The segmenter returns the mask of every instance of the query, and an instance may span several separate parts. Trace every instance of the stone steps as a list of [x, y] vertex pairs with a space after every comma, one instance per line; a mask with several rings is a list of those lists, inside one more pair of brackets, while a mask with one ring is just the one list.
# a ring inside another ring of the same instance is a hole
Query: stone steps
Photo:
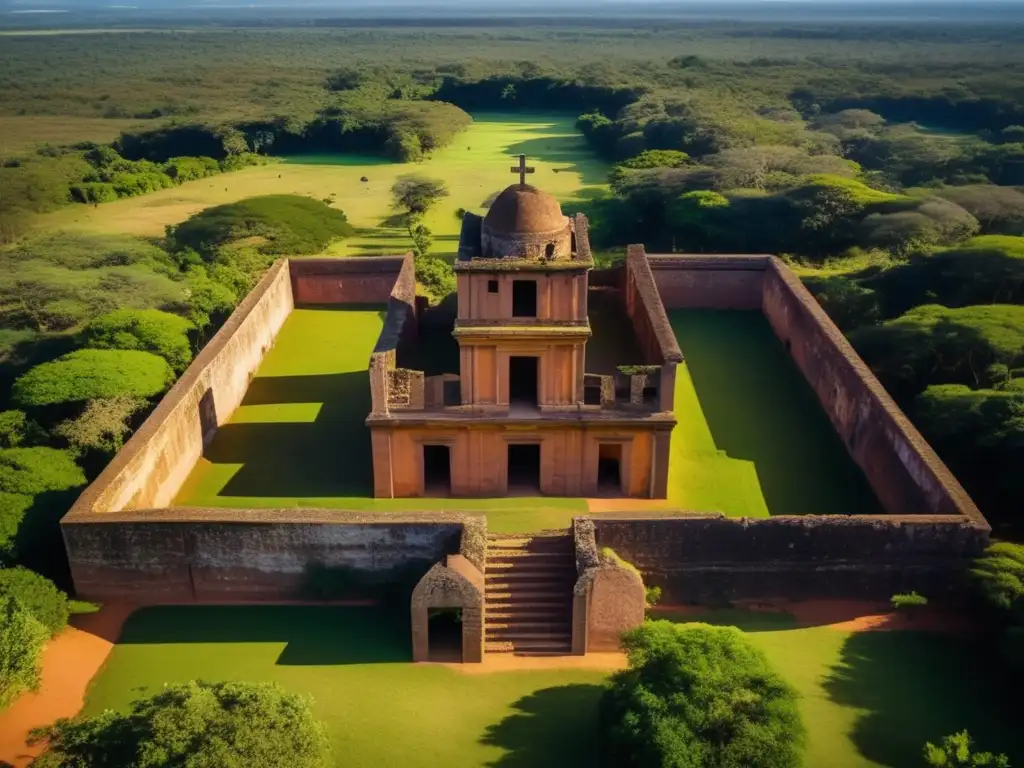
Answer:
[[488, 537], [487, 564], [485, 579], [485, 651], [492, 653], [514, 653], [518, 655], [565, 655], [571, 651], [572, 590], [576, 579], [575, 553], [572, 538], [563, 531], [528, 535], [493, 534]]

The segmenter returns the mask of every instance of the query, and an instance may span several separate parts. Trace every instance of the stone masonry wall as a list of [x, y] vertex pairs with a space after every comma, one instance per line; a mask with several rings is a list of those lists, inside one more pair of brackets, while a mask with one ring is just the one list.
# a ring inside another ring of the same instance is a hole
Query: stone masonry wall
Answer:
[[389, 302], [397, 277], [403, 266], [406, 256], [388, 257], [364, 257], [348, 259], [336, 258], [295, 259], [290, 262], [293, 293], [296, 305], [319, 304], [385, 304]]
[[648, 260], [661, 298], [666, 308], [761, 309], [762, 285], [765, 268], [771, 256], [721, 256], [649, 255]]
[[961, 592], [965, 567], [987, 544], [987, 529], [964, 516], [858, 517], [832, 516], [782, 517], [755, 520], [702, 516], [650, 518], [624, 516], [593, 518], [598, 547], [609, 547], [641, 571], [646, 585], [662, 587], [665, 604], [701, 603], [716, 604], [739, 599], [857, 598], [887, 600], [892, 594], [913, 589], [934, 598]]
[[902, 412], [799, 280], [782, 262], [772, 259], [765, 273], [763, 311], [770, 324], [811, 386], [854, 460], [864, 471], [877, 497], [889, 514], [963, 514], [982, 525], [986, 525], [979, 511], [962, 487]]
[[165, 506], [170, 503], [201, 454], [205, 443], [241, 402], [252, 376], [293, 306], [287, 261], [281, 259], [273, 265], [262, 280], [237, 308], [221, 329], [205, 347], [144, 423], [101, 474], [80, 497], [69, 514]]
[[145, 602], [239, 599], [276, 599], [309, 597], [310, 568], [341, 569], [357, 591], [360, 579], [370, 581], [414, 571], [412, 582], [446, 555], [458, 552], [463, 529], [460, 516], [438, 513], [373, 515], [322, 510], [214, 510], [182, 509], [114, 513], [101, 520], [66, 520], [63, 529], [78, 596], [96, 600], [137, 599]]

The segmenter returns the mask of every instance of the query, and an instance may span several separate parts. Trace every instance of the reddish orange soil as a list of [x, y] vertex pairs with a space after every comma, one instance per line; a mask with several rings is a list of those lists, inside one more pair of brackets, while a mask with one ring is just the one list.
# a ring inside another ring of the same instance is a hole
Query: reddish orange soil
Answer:
[[73, 624], [48, 643], [41, 654], [41, 683], [38, 691], [25, 694], [0, 714], [0, 759], [18, 768], [28, 765], [42, 750], [41, 746], [29, 747], [26, 743], [27, 735], [33, 728], [50, 724], [59, 718], [74, 716], [81, 709], [88, 684], [106, 660], [125, 620], [133, 610], [132, 606], [108, 605], [95, 614], [74, 617]]

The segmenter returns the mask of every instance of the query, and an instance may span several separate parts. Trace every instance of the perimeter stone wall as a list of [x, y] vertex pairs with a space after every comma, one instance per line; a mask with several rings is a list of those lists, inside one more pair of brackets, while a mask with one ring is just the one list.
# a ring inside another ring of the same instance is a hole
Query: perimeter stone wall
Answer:
[[773, 257], [757, 255], [750, 256], [726, 255], [662, 255], [650, 254], [648, 259], [661, 299], [667, 309], [693, 308], [750, 310], [762, 308], [763, 277], [767, 264]]
[[407, 257], [411, 260], [411, 255], [388, 257], [330, 258], [294, 259], [290, 262], [293, 295], [296, 305], [336, 304], [385, 304], [389, 302], [398, 276]]
[[338, 574], [349, 596], [358, 596], [361, 585], [397, 578], [412, 585], [437, 561], [459, 552], [464, 526], [460, 515], [437, 513], [370, 514], [323, 510], [182, 509], [152, 510], [65, 519], [63, 529], [77, 594], [84, 599], [183, 602], [209, 600], [265, 600], [308, 597], [316, 571]]
[[217, 334], [211, 339], [141, 427], [100, 475], [79, 498], [69, 514], [87, 512], [104, 513], [116, 510], [166, 506], [171, 502], [202, 453], [204, 445], [240, 404], [252, 377], [293, 307], [287, 260], [278, 260], [237, 308]]
[[894, 593], [914, 590], [933, 598], [958, 594], [963, 590], [966, 566], [987, 545], [988, 531], [965, 516], [817, 516], [744, 519], [682, 514], [678, 517], [649, 518], [625, 515], [593, 518], [597, 547], [609, 547], [641, 571], [645, 585], [662, 587], [665, 604], [719, 604], [738, 599], [854, 598], [888, 600]]

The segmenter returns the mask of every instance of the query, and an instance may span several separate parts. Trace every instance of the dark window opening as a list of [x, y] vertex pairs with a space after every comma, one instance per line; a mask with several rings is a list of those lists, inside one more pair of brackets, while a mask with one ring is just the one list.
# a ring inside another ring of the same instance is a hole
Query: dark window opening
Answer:
[[508, 448], [508, 487], [510, 493], [522, 493], [535, 494], [539, 493], [540, 483], [540, 465], [541, 461], [539, 444], [510, 444]]
[[423, 449], [424, 471], [424, 490], [428, 493], [449, 494], [451, 489], [451, 466], [450, 447], [446, 445], [425, 445]]
[[537, 282], [534, 280], [513, 280], [513, 301], [512, 313], [514, 317], [537, 317]]
[[462, 662], [462, 608], [429, 608], [428, 613], [428, 656], [430, 661], [441, 662]]
[[509, 360], [509, 387], [510, 403], [534, 406], [538, 406], [538, 383], [539, 357], [525, 357], [511, 356]]
[[621, 464], [622, 448], [621, 444], [599, 444], [598, 471], [598, 490], [606, 493], [621, 493]]
[[555, 254], [555, 245], [552, 243], [548, 243], [545, 249], [545, 257], [549, 259], [553, 258]]
[[601, 405], [601, 400], [602, 390], [600, 386], [584, 386], [584, 405]]
[[452, 381], [444, 381], [442, 391], [444, 406], [454, 406], [461, 405], [461, 380], [454, 380]]
[[654, 386], [648, 386], [643, 388], [642, 396], [644, 404], [653, 405], [657, 403], [658, 395], [658, 388]]
[[498, 293], [499, 289], [498, 280], [488, 280], [487, 287], [488, 293], [493, 294]]

